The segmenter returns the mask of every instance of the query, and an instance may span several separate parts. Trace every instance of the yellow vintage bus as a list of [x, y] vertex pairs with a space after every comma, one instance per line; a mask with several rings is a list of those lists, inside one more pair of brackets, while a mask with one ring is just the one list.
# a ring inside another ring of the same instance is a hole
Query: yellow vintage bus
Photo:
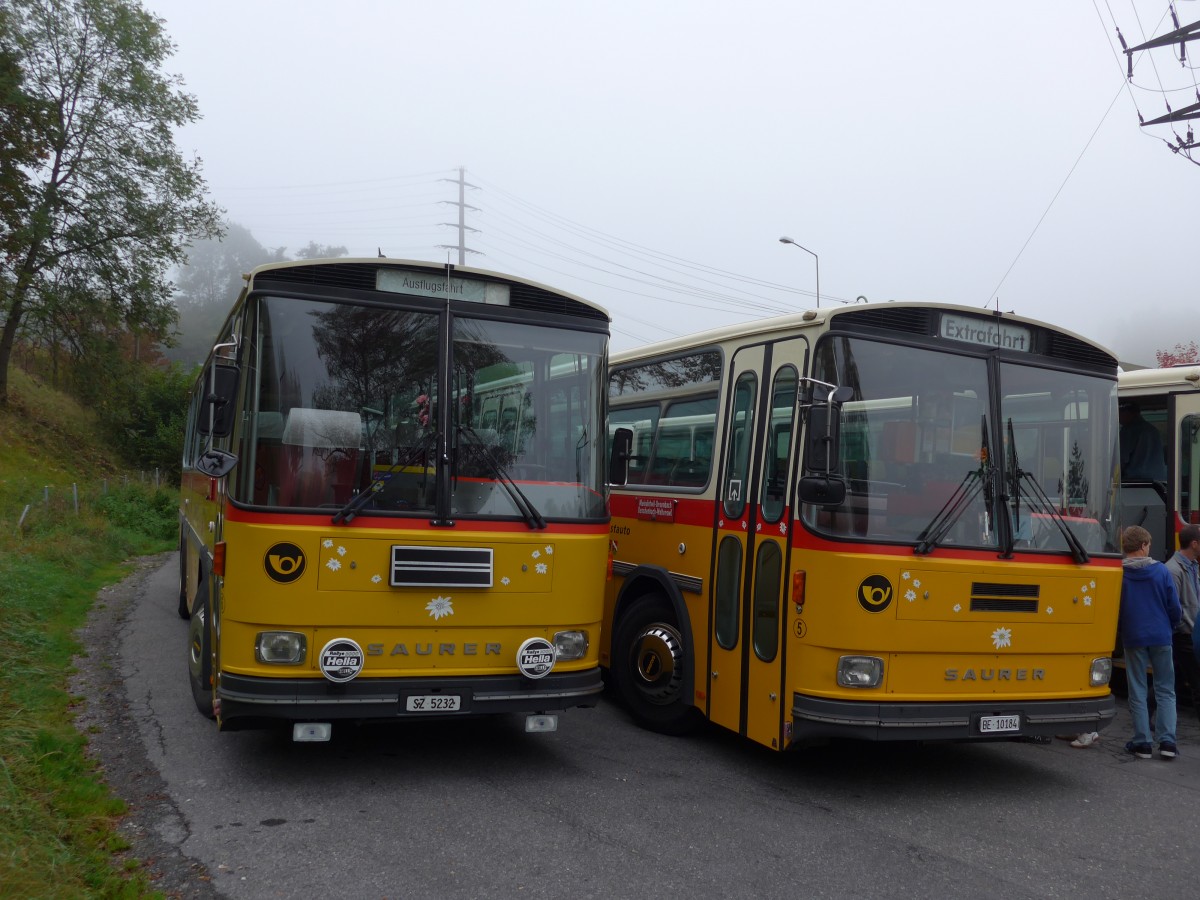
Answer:
[[1031, 319], [948, 305], [891, 303], [818, 310], [716, 330], [615, 355], [610, 361], [608, 429], [626, 440], [625, 482], [611, 488], [613, 576], [606, 600], [601, 658], [637, 721], [652, 729], [678, 734], [705, 718], [771, 748], [838, 736], [870, 740], [1003, 739], [1102, 729], [1115, 715], [1109, 684], [1121, 575], [1116, 498], [1116, 359], [1095, 343]]
[[594, 705], [602, 689], [598, 647], [608, 549], [603, 420], [609, 316], [588, 301], [524, 280], [478, 269], [382, 259], [319, 260], [261, 266], [248, 275], [193, 392], [185, 441], [180, 515], [179, 614], [189, 619], [188, 674], [196, 707], [225, 730], [290, 723], [295, 740], [327, 740], [337, 720], [387, 720], [524, 712], [528, 731], [554, 730], [559, 709]]

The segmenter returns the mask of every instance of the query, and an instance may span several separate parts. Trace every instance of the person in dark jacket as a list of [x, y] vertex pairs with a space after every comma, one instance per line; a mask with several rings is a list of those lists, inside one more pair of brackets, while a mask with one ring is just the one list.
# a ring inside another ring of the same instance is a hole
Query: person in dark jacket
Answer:
[[1154, 734], [1162, 760], [1173, 760], [1178, 754], [1175, 735], [1177, 722], [1172, 647], [1172, 636], [1183, 615], [1174, 580], [1167, 566], [1149, 557], [1151, 537], [1149, 532], [1139, 526], [1130, 526], [1121, 534], [1124, 555], [1119, 627], [1124, 649], [1128, 687], [1128, 704], [1134, 727], [1134, 738], [1126, 744], [1126, 750], [1139, 758], [1148, 759], [1153, 757], [1147, 699], [1147, 669], [1151, 669], [1157, 708]]
[[1200, 602], [1200, 525], [1186, 524], [1180, 530], [1178, 536], [1179, 548], [1165, 564], [1173, 576], [1182, 608], [1182, 618], [1173, 636], [1173, 658], [1177, 699], [1177, 706], [1180, 686], [1187, 685], [1194, 708], [1200, 712], [1200, 664], [1194, 656], [1194, 631]]

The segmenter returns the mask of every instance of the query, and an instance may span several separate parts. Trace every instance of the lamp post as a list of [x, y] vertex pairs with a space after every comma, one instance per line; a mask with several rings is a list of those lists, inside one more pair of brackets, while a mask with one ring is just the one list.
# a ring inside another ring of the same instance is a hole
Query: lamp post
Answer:
[[801, 245], [788, 236], [778, 238], [781, 243], [793, 245], [813, 256], [816, 266], [816, 307], [820, 308], [819, 275], [819, 258], [816, 253]]

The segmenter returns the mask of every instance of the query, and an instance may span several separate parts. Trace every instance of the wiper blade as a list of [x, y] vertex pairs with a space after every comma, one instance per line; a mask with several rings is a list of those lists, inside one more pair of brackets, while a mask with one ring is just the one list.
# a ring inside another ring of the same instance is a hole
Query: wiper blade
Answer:
[[[1032, 473], [1021, 471], [1019, 476], [1031, 487], [1030, 494], [1031, 500], [1035, 501], [1039, 510], [1049, 517], [1064, 537], [1075, 563], [1082, 564], [1087, 563], [1090, 557], [1080, 540], [1071, 529], [1054, 503], [1045, 492]], [[1035, 509], [1032, 502], [1031, 510]]]
[[939, 512], [920, 534], [913, 553], [925, 556], [937, 546], [982, 490], [984, 496], [987, 520], [986, 530], [990, 534], [994, 511], [995, 487], [994, 482], [995, 470], [989, 461], [988, 448], [987, 419], [985, 415], [981, 419], [981, 443], [979, 468], [968, 472]]
[[480, 451], [529, 527], [536, 530], [545, 529], [547, 524], [543, 516], [522, 491], [493, 453], [491, 449], [471, 426], [465, 425], [458, 425], [459, 433], [467, 436]]
[[[1033, 474], [1020, 468], [1015, 444], [1012, 419], [1008, 418], [1007, 424], [1009, 445], [1009, 469], [1008, 476], [1012, 498], [1013, 521], [1009, 536], [1009, 546], [1004, 556], [1011, 557], [1020, 528], [1020, 504], [1023, 494], [1021, 486], [1023, 481], [1030, 486], [1029, 496], [1031, 500], [1036, 502], [1036, 508], [1051, 519], [1064, 538], [1074, 561], [1078, 564], [1089, 562], [1090, 556], [1077, 537], [1066, 523], [1058, 509], [1045, 492]], [[1035, 507], [1031, 501], [1030, 507], [1031, 513]]]
[[390, 475], [402, 468], [411, 465], [431, 448], [433, 435], [425, 435], [402, 457], [385, 471], [374, 478], [368, 487], [355, 496], [331, 517], [332, 524], [349, 523], [374, 496], [383, 490]]
[[939, 512], [935, 516], [918, 537], [918, 542], [914, 548], [914, 554], [925, 555], [931, 552], [941, 541], [983, 488], [983, 477], [980, 470], [976, 469], [968, 472]]

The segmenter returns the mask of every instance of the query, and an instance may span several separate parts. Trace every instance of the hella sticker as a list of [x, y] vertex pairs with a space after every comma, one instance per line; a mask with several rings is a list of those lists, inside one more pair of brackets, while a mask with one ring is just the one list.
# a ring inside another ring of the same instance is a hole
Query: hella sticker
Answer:
[[352, 680], [362, 671], [364, 664], [364, 653], [356, 642], [347, 638], [337, 638], [328, 642], [321, 651], [319, 658], [320, 669], [327, 680], [336, 683], [343, 683]]
[[556, 663], [556, 651], [554, 645], [543, 638], [535, 637], [527, 640], [521, 644], [517, 652], [517, 666], [521, 673], [531, 679], [539, 679], [550, 673]]

